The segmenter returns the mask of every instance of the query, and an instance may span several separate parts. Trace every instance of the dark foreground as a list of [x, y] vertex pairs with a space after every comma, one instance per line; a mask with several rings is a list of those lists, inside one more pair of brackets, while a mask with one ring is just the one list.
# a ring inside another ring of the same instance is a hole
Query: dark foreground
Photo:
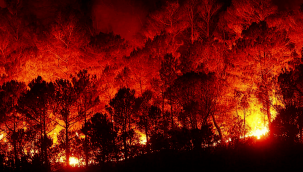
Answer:
[[[257, 171], [255, 172], [264, 171], [300, 171], [303, 160], [303, 145], [297, 143], [281, 142], [265, 140], [258, 141], [254, 140], [250, 140], [245, 143], [236, 143], [222, 146], [212, 147], [196, 150], [184, 151], [164, 150], [159, 152], [142, 155], [126, 161], [115, 163], [107, 163], [100, 165], [92, 165], [87, 169], [83, 167], [73, 167], [69, 169], [63, 168], [52, 171], [65, 172], [71, 171], [74, 172], [93, 172], [97, 171], [114, 172], [155, 172], [160, 171], [171, 172], [182, 171], [186, 172], [197, 171], [246, 171]], [[33, 166], [29, 166], [26, 168], [20, 169], [20, 171], [34, 171], [41, 170]], [[14, 171], [11, 169], [6, 169], [2, 168], [0, 171]]]

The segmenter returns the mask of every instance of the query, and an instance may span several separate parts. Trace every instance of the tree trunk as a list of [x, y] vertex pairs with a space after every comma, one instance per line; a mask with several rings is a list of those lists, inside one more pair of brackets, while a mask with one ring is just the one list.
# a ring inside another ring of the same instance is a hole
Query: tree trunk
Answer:
[[300, 139], [301, 144], [302, 142], [302, 127], [300, 123], [299, 125], [299, 129]]
[[[44, 157], [44, 147], [43, 149], [44, 145], [44, 139], [43, 132], [43, 128], [41, 125], [40, 138], [41, 136], [40, 141], [40, 145], [41, 143], [40, 148], [40, 152], [41, 156], [40, 154], [40, 159], [43, 163]], [[40, 113], [40, 123], [42, 126], [42, 116]]]
[[127, 160], [128, 156], [127, 147], [126, 136], [126, 132], [127, 122], [125, 117], [124, 122], [124, 127], [123, 131], [124, 129], [123, 138], [124, 148], [124, 152], [125, 160]]
[[68, 123], [68, 118], [66, 115], [66, 122], [65, 120], [66, 125], [66, 129], [65, 127], [66, 131], [66, 135], [65, 133], [66, 139], [66, 145], [65, 149], [66, 153], [66, 166], [69, 167], [70, 152], [69, 148], [69, 144], [68, 131], [69, 126]]
[[17, 138], [16, 134], [17, 134], [16, 130], [16, 126], [15, 117], [14, 118], [14, 125], [13, 136], [13, 140], [14, 154], [14, 166], [16, 171], [19, 171], [18, 161], [17, 148], [17, 143], [16, 138], [17, 140], [16, 136]]
[[146, 152], [149, 153], [150, 148], [149, 150], [148, 136], [148, 123], [146, 122], [145, 128], [146, 142], [146, 150], [147, 148]]
[[[165, 101], [164, 92], [161, 88], [162, 96], [162, 114], [161, 112], [163, 121], [165, 123], [167, 122], [167, 120], [165, 116]], [[166, 137], [167, 133], [167, 128], [165, 124], [164, 126], [163, 131], [164, 129], [164, 134]]]
[[[84, 144], [85, 158], [85, 165], [87, 169], [88, 166], [88, 153], [87, 138], [87, 131], [85, 131], [85, 138], [84, 142], [85, 140]], [[85, 122], [84, 120], [85, 124], [84, 122], [85, 129], [87, 126], [86, 112], [86, 108], [85, 108], [84, 112], [85, 118]]]
[[170, 99], [171, 113], [171, 124], [172, 128], [170, 129], [174, 129], [174, 125], [173, 112], [173, 107], [171, 97], [170, 95]]
[[[128, 116], [129, 120], [128, 123], [129, 121], [128, 130], [128, 135], [130, 130], [131, 130], [131, 116], [132, 115]], [[131, 149], [132, 143], [132, 137], [130, 137], [132, 135], [129, 135], [129, 143]], [[129, 154], [130, 159], [132, 156], [132, 149], [128, 150], [130, 151]]]
[[246, 127], [246, 112], [244, 108], [244, 141], [245, 141]]
[[219, 134], [219, 135], [221, 142], [221, 143], [225, 143], [224, 142], [221, 130], [217, 123], [215, 119], [214, 114], [211, 115], [215, 126]]
[[[87, 169], [88, 166], [88, 152], [87, 139], [87, 133], [85, 133], [85, 141], [84, 145], [85, 157], [85, 163]], [[85, 120], [85, 127], [86, 125], [86, 118]]]
[[47, 146], [47, 137], [46, 130], [46, 126], [45, 111], [44, 114], [43, 125], [44, 129], [43, 127], [44, 133], [44, 147], [43, 145], [44, 153], [44, 161], [46, 162], [44, 162], [47, 167], [48, 167], [48, 161]]
[[267, 90], [267, 95], [266, 99], [267, 98], [266, 103], [267, 113], [268, 121], [268, 125], [269, 127], [271, 123], [271, 119], [270, 106], [270, 102], [268, 92]]

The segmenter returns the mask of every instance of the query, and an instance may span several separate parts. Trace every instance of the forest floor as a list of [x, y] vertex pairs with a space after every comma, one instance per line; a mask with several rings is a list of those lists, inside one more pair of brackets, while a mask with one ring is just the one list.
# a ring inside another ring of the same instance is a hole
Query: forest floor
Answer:
[[141, 155], [129, 160], [117, 163], [111, 164], [108, 163], [101, 166], [90, 166], [89, 169], [77, 168], [73, 168], [72, 171], [87, 171], [92, 172], [96, 171], [117, 172], [155, 172], [159, 171], [172, 172], [184, 171], [188, 172], [193, 171], [217, 171], [219, 172], [224, 171], [243, 172], [252, 171], [256, 172], [265, 171], [267, 172], [272, 171], [301, 171], [303, 159], [303, 145], [294, 143], [280, 142], [259, 141], [252, 143], [239, 143], [234, 145], [211, 147], [198, 150], [183, 151], [165, 150], [154, 153]]

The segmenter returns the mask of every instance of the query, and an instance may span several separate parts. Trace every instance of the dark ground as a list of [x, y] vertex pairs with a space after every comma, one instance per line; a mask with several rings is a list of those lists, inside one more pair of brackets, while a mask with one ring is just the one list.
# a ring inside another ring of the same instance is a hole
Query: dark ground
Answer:
[[299, 144], [282, 142], [270, 142], [266, 140], [262, 141], [259, 141], [252, 143], [247, 142], [246, 144], [241, 143], [231, 146], [221, 146], [208, 148], [199, 150], [185, 151], [164, 150], [156, 153], [142, 155], [124, 162], [110, 164], [108, 163], [101, 166], [91, 166], [86, 170], [82, 168], [73, 168], [70, 170], [74, 172], [79, 171], [87, 171], [91, 172], [95, 171], [118, 172], [155, 172], [160, 171], [171, 172], [184, 171], [188, 172], [193, 171], [232, 171], [234, 172], [239, 171], [243, 172], [252, 171], [256, 172], [265, 171], [301, 171], [303, 159], [303, 145]]

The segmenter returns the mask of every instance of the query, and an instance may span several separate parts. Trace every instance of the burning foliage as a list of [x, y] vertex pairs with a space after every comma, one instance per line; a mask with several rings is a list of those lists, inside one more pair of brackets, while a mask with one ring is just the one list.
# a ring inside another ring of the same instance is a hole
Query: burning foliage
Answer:
[[293, 144], [302, 142], [302, 109], [301, 102], [303, 95], [302, 76], [303, 68], [301, 63], [302, 52], [303, 16], [302, 7], [294, 4], [282, 8], [282, 2], [267, 0], [233, 0], [229, 1], [213, 0], [163, 0], [140, 2], [135, 0], [107, 1], [25, 1], [14, 0], [5, 2], [5, 7], [0, 9], [0, 168], [18, 171], [26, 169], [29, 164], [35, 165], [36, 170], [59, 168], [64, 162], [66, 167], [118, 163], [122, 161], [130, 162], [140, 156], [162, 154], [166, 151], [181, 152], [202, 151], [231, 146], [241, 146], [242, 142], [250, 144], [263, 141], [262, 139], [276, 140]]

